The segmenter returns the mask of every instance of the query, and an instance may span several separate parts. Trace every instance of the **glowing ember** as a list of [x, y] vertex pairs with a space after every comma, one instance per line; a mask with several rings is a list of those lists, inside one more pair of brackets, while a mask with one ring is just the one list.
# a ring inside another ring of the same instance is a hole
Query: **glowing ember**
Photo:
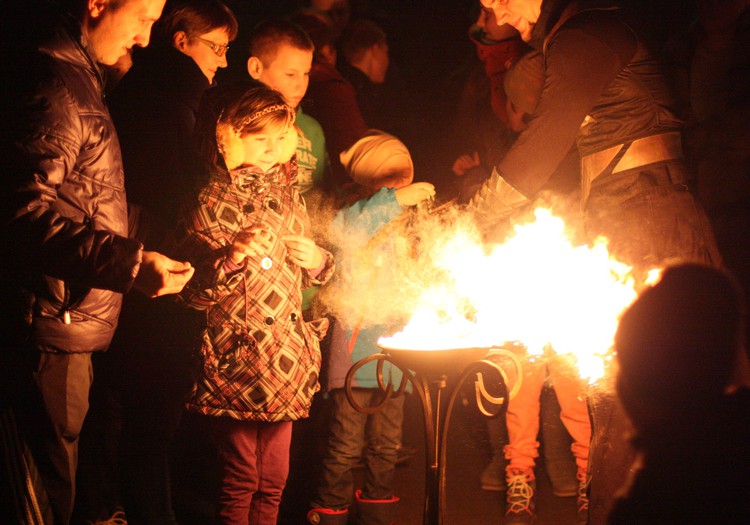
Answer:
[[609, 257], [605, 240], [592, 246], [574, 246], [565, 234], [563, 221], [544, 209], [536, 209], [536, 222], [515, 227], [515, 235], [503, 244], [494, 246], [489, 253], [467, 230], [459, 230], [429, 248], [440, 275], [433, 286], [423, 292], [409, 322], [402, 332], [378, 341], [384, 347], [432, 350], [495, 346], [511, 341], [523, 342], [530, 354], [541, 354], [546, 347], [560, 354], [575, 355], [580, 376], [592, 382], [603, 376], [620, 314], [636, 297], [634, 282], [630, 274], [631, 268]]

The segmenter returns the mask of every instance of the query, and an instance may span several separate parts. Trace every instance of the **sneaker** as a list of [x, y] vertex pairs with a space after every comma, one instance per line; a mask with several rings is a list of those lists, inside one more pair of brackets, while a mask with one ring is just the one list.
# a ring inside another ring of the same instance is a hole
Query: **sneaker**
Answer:
[[499, 454], [494, 456], [492, 460], [484, 469], [480, 477], [481, 490], [492, 491], [504, 491], [506, 488], [506, 475], [505, 471], [506, 461], [502, 454]]
[[99, 519], [93, 522], [89, 522], [90, 525], [127, 525], [127, 522], [125, 514], [123, 510], [118, 508], [111, 517], [103, 519]]
[[533, 469], [522, 470], [512, 469], [507, 472], [506, 510], [504, 524], [507, 525], [529, 525], [533, 523], [535, 518], [535, 505], [536, 487]]
[[579, 470], [577, 475], [578, 481], [577, 508], [577, 512], [576, 525], [588, 525], [588, 520], [589, 503], [588, 490], [590, 481], [585, 470]]

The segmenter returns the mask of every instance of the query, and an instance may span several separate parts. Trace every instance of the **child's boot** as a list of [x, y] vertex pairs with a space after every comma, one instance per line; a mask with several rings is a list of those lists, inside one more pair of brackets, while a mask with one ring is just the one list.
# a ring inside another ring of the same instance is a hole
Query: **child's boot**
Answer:
[[533, 469], [529, 468], [527, 469], [509, 469], [506, 478], [507, 485], [506, 498], [505, 525], [528, 525], [533, 523], [536, 516], [535, 510], [536, 488], [535, 477]]
[[313, 525], [346, 525], [348, 520], [348, 509], [337, 510], [324, 508], [312, 508], [307, 515], [307, 522]]
[[361, 490], [356, 491], [357, 514], [356, 525], [394, 525], [396, 516], [397, 504], [399, 498], [395, 496], [389, 499], [381, 500], [369, 500], [362, 497]]
[[578, 492], [577, 469], [574, 456], [571, 451], [572, 439], [561, 420], [560, 415], [560, 407], [554, 390], [548, 380], [543, 388], [540, 401], [540, 408], [542, 443], [545, 468], [551, 482], [553, 495], [560, 497], [567, 497], [576, 496]]

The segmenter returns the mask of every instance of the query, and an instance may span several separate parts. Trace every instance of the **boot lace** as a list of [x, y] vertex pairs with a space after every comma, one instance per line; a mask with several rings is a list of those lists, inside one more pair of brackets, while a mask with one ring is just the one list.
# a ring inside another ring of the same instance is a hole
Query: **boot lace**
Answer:
[[111, 517], [104, 519], [100, 519], [93, 522], [89, 522], [90, 525], [127, 525], [126, 517], [124, 511], [118, 508]]
[[589, 508], [589, 499], [587, 489], [588, 491], [589, 481], [585, 472], [579, 472], [577, 475], [578, 482], [577, 497], [577, 506], [579, 514], [583, 513], [587, 513]]
[[513, 472], [508, 476], [507, 481], [508, 486], [506, 496], [507, 507], [506, 514], [522, 514], [524, 513], [533, 514], [534, 510], [534, 488], [531, 483], [534, 479], [532, 471], [522, 471], [520, 472]]

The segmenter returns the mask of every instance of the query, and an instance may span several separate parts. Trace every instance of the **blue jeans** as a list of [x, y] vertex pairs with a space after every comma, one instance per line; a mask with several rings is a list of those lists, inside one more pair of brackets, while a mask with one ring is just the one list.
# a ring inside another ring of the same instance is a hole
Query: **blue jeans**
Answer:
[[[312, 503], [312, 507], [340, 510], [351, 506], [354, 496], [354, 487], [352, 467], [362, 457], [365, 468], [365, 479], [361, 498], [369, 500], [387, 500], [394, 496], [393, 484], [399, 447], [401, 443], [404, 397], [400, 396], [387, 401], [381, 409], [370, 415], [357, 412], [349, 403], [344, 388], [331, 391], [332, 404], [328, 443], [322, 466], [322, 472], [316, 498]], [[370, 406], [378, 403], [382, 398], [382, 393], [376, 389], [360, 389], [353, 389], [354, 400], [361, 406]]]

